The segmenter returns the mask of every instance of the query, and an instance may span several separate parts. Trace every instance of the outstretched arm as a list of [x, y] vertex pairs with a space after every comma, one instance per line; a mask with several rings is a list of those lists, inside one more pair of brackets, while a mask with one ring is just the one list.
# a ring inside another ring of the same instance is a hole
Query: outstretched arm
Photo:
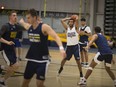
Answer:
[[86, 47], [84, 47], [86, 51], [87, 50], [88, 50], [93, 43], [98, 37], [97, 34], [94, 34], [92, 37], [92, 38]]

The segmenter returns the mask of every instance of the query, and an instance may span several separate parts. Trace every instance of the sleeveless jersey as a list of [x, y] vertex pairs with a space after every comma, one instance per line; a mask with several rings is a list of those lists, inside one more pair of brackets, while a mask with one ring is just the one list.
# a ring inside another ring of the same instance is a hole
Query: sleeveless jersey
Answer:
[[96, 34], [98, 35], [98, 37], [96, 41], [95, 42], [96, 46], [97, 44], [98, 50], [100, 53], [100, 54], [104, 55], [105, 54], [112, 54], [111, 48], [109, 46], [105, 37], [100, 33]]
[[[88, 42], [88, 36], [86, 35], [81, 35], [79, 41], [83, 43], [86, 42]], [[81, 26], [80, 31], [84, 31], [85, 30], [87, 26], [86, 25], [83, 29]]]
[[49, 36], [45, 36], [42, 32], [42, 23], [40, 23], [36, 29], [32, 29], [34, 28], [31, 26], [28, 31], [29, 41], [30, 39], [31, 45], [27, 54], [26, 57], [27, 58], [31, 60], [35, 60], [39, 61], [48, 60], [48, 57], [45, 57], [49, 55], [48, 48], [48, 39], [47, 41], [48, 37]]
[[79, 40], [78, 42], [78, 34], [76, 30], [75, 25], [71, 30], [68, 26], [67, 33], [67, 46], [70, 46], [78, 44]]

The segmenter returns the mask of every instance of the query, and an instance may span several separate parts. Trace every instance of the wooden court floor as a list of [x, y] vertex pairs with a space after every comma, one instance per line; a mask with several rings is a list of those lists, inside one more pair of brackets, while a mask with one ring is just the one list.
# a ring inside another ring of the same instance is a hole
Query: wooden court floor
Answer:
[[[62, 58], [58, 50], [50, 50], [50, 54], [52, 58], [50, 59], [52, 60], [50, 65], [49, 66], [47, 74], [45, 83], [45, 87], [84, 87], [76, 84], [79, 82], [79, 72], [75, 61], [73, 57], [72, 58], [70, 61], [66, 62], [65, 67], [64, 65], [64, 69], [63, 71], [59, 77], [57, 76], [57, 72], [60, 66], [60, 61], [61, 63]], [[104, 63], [99, 64], [101, 65], [97, 65], [92, 74], [89, 78], [87, 82], [87, 86], [85, 87], [114, 87], [113, 85], [113, 81], [111, 79], [108, 75], [104, 68]], [[14, 74], [14, 76], [8, 79], [7, 82], [8, 87], [21, 87], [21, 85], [23, 78], [23, 73], [25, 68], [26, 62], [27, 61], [21, 61], [20, 63], [20, 67], [17, 73]], [[36, 82], [35, 75], [31, 82], [29, 87], [36, 87]], [[114, 66], [113, 63], [111, 68], [115, 75], [116, 75], [116, 63]], [[89, 53], [89, 62], [91, 61], [95, 54], [96, 53]], [[24, 48], [22, 52], [23, 53], [22, 57], [24, 60], [25, 56], [26, 52], [27, 52], [27, 48]], [[3, 59], [1, 55], [0, 56], [0, 64], [5, 65], [6, 65], [6, 64]], [[87, 70], [86, 68], [83, 68], [83, 73], [85, 74]], [[116, 62], [116, 55], [114, 55], [115, 59]]]

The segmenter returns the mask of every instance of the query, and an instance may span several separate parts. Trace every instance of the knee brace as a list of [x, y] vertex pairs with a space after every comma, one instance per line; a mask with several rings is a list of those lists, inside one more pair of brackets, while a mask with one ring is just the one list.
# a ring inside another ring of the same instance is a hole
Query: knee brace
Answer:
[[89, 70], [93, 70], [93, 68], [91, 67], [88, 68]]

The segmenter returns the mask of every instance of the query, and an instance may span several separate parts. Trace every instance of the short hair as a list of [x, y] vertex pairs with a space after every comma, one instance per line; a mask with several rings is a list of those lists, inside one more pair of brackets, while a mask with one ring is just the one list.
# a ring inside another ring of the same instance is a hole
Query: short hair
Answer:
[[9, 12], [8, 15], [9, 16], [10, 16], [14, 13], [18, 13], [14, 10], [13, 10]]
[[75, 20], [71, 18], [71, 20], [70, 18], [67, 24], [69, 24], [69, 21], [72, 20], [73, 20], [73, 24], [75, 21]]
[[100, 33], [101, 32], [101, 28], [98, 26], [97, 25], [94, 29], [94, 30], [96, 33]]
[[37, 19], [38, 16], [37, 11], [35, 9], [32, 9], [28, 10], [26, 14], [30, 14], [32, 17], [36, 17]]
[[81, 18], [81, 21], [86, 21], [86, 19], [85, 18]]

